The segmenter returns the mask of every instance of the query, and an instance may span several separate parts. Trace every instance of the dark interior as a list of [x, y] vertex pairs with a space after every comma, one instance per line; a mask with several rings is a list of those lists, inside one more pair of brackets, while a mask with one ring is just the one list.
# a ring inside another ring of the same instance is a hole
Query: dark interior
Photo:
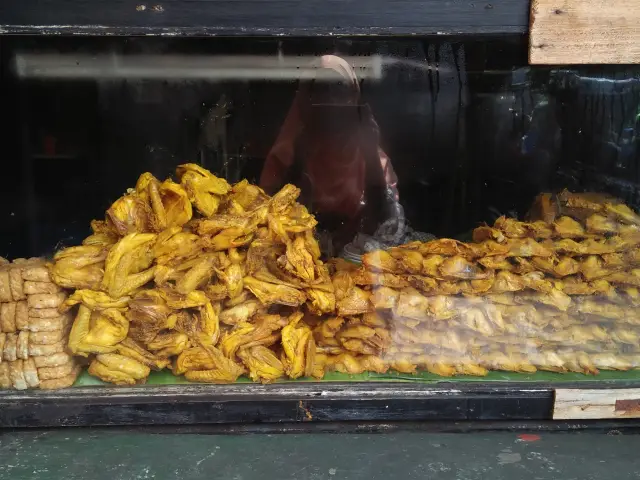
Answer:
[[636, 208], [640, 207], [638, 155], [640, 100], [640, 68], [626, 66], [558, 68], [528, 67], [526, 36], [514, 35], [497, 37], [352, 39], [348, 38], [263, 39], [257, 38], [71, 38], [3, 37], [0, 41], [0, 80], [4, 118], [2, 165], [3, 188], [0, 193], [0, 256], [15, 257], [52, 254], [59, 246], [77, 244], [88, 234], [89, 220], [103, 217], [105, 209], [147, 170], [161, 178], [170, 175], [178, 163], [197, 162], [234, 182], [244, 178], [257, 183], [264, 160], [279, 131], [298, 88], [298, 80], [250, 80], [156, 79], [88, 79], [20, 78], [15, 67], [16, 54], [108, 54], [116, 57], [135, 54], [315, 56], [332, 53], [351, 56], [381, 55], [384, 60], [382, 79], [360, 79], [361, 101], [369, 105], [379, 128], [381, 146], [390, 158], [397, 175], [400, 200], [411, 228], [441, 236], [463, 237], [480, 222], [492, 222], [499, 214], [522, 216], [538, 192], [566, 188], [576, 191], [595, 190], [617, 195]]

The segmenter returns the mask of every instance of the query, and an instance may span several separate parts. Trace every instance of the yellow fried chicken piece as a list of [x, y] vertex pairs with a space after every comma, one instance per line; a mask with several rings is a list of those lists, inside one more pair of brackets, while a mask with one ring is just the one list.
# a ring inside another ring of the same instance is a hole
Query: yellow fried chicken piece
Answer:
[[246, 229], [233, 227], [224, 230], [209, 239], [208, 237], [203, 237], [203, 243], [207, 249], [214, 251], [220, 251], [243, 246], [248, 244], [254, 239], [254, 232], [247, 232]]
[[107, 211], [107, 217], [111, 222], [115, 230], [119, 235], [124, 236], [133, 233], [145, 233], [150, 231], [152, 211], [150, 205], [137, 193], [135, 191], [124, 195], [115, 201]]
[[400, 317], [404, 317], [419, 320], [425, 319], [428, 314], [429, 306], [429, 299], [413, 288], [402, 289], [399, 295], [397, 301], [393, 310], [394, 314]]
[[273, 195], [269, 203], [269, 208], [272, 213], [279, 214], [284, 214], [295, 203], [301, 192], [301, 190], [292, 184], [287, 184], [282, 187], [280, 191]]
[[209, 300], [204, 292], [200, 290], [194, 290], [185, 295], [167, 288], [158, 290], [165, 300], [168, 307], [174, 310], [178, 310], [203, 306], [210, 301]]
[[396, 248], [389, 249], [389, 254], [396, 260], [398, 271], [414, 274], [419, 274], [422, 272], [423, 258], [422, 254], [416, 250], [411, 250], [400, 247]]
[[513, 264], [509, 262], [506, 256], [495, 255], [497, 256], [490, 256], [478, 259], [478, 263], [484, 267], [491, 270], [495, 270], [510, 271], [514, 269]]
[[245, 178], [232, 186], [231, 192], [228, 197], [230, 201], [233, 201], [240, 205], [244, 210], [253, 210], [262, 206], [268, 203], [269, 198], [264, 191], [260, 187], [250, 184]]
[[534, 373], [537, 371], [536, 367], [529, 362], [525, 357], [516, 354], [508, 355], [502, 352], [491, 352], [483, 355], [480, 360], [480, 363], [484, 366], [490, 369], [526, 373]]
[[494, 334], [494, 330], [491, 324], [480, 309], [472, 308], [461, 313], [461, 321], [466, 327], [483, 335], [490, 336]]
[[401, 277], [401, 276], [389, 273], [385, 273], [371, 272], [364, 269], [360, 269], [352, 273], [355, 285], [385, 286], [393, 288], [400, 289], [408, 286], [408, 281]]
[[442, 277], [446, 278], [467, 280], [488, 278], [491, 274], [490, 272], [484, 271], [476, 265], [471, 263], [461, 256], [454, 256], [445, 259], [439, 267], [439, 271]]
[[633, 286], [640, 287], [640, 269], [633, 269], [629, 272], [620, 272], [614, 273], [605, 277], [604, 276], [604, 280], [613, 283]]
[[315, 341], [311, 330], [308, 326], [301, 322], [303, 315], [300, 313], [294, 313], [291, 317], [288, 324], [282, 329], [282, 343], [285, 361], [284, 362], [285, 371], [290, 378], [294, 379], [303, 376], [311, 376], [314, 369], [313, 364], [315, 360]]
[[152, 214], [150, 218], [150, 229], [156, 232], [160, 232], [170, 227], [181, 226], [187, 223], [192, 218], [192, 207], [187, 192], [179, 185], [170, 180], [166, 180], [161, 183], [150, 173], [146, 172], [140, 176], [136, 185], [136, 191], [140, 197], [144, 199], [151, 207]]
[[209, 217], [216, 213], [220, 204], [221, 196], [227, 194], [231, 188], [229, 184], [223, 179], [217, 177], [207, 170], [195, 164], [189, 163], [190, 164], [179, 165], [176, 170], [177, 175], [181, 182], [182, 187], [185, 189], [191, 201], [198, 211], [205, 217]]
[[220, 313], [219, 318], [221, 322], [227, 325], [236, 325], [240, 323], [245, 322], [261, 310], [261, 303], [256, 300], [250, 300], [234, 306], [230, 308], [225, 309]]
[[208, 303], [199, 308], [200, 320], [199, 328], [201, 333], [200, 340], [206, 345], [216, 345], [220, 337], [219, 304], [215, 307], [210, 303]]
[[587, 232], [594, 234], [606, 235], [611, 234], [616, 234], [619, 230], [619, 226], [618, 222], [611, 218], [600, 214], [593, 214], [586, 219], [586, 228]]
[[114, 351], [117, 344], [126, 338], [129, 327], [129, 322], [118, 309], [108, 309], [93, 312], [87, 307], [81, 304], [77, 315], [70, 332], [68, 345], [71, 352], [78, 355], [86, 356], [91, 353], [104, 353]]
[[497, 228], [493, 228], [487, 225], [482, 225], [482, 226], [475, 228], [472, 235], [473, 241], [477, 243], [480, 243], [486, 240], [492, 240], [498, 243], [502, 243], [506, 241], [506, 238], [504, 234], [501, 230]]
[[220, 350], [212, 346], [190, 348], [180, 354], [174, 367], [174, 374], [184, 374], [189, 381], [209, 383], [232, 383], [236, 381], [238, 377], [244, 373], [244, 368], [231, 359], [224, 356]]
[[238, 356], [249, 370], [249, 375], [252, 380], [263, 383], [270, 383], [285, 375], [283, 364], [271, 350], [263, 346], [254, 346], [249, 348], [245, 348], [238, 351]]
[[112, 298], [104, 292], [84, 289], [79, 289], [69, 296], [58, 308], [61, 313], [67, 312], [69, 310], [75, 305], [81, 303], [92, 310], [102, 310], [110, 308], [123, 309], [127, 307], [131, 297], [123, 297], [115, 299]]
[[215, 257], [212, 255], [203, 255], [194, 262], [192, 267], [176, 282], [175, 289], [178, 292], [185, 295], [195, 290], [197, 290], [209, 281], [214, 272], [215, 266]]
[[566, 216], [563, 216], [556, 219], [553, 224], [553, 227], [556, 235], [561, 238], [580, 238], [585, 236], [585, 232], [584, 229], [580, 223], [570, 217]]
[[304, 236], [299, 234], [295, 236], [293, 241], [287, 244], [285, 255], [278, 259], [278, 263], [287, 271], [296, 276], [304, 281], [311, 282], [315, 281], [315, 262], [310, 252], [306, 248], [306, 244]]
[[234, 358], [239, 348], [258, 345], [269, 346], [279, 340], [279, 331], [283, 326], [287, 324], [287, 319], [278, 315], [258, 315], [252, 323], [245, 322], [239, 323], [231, 330], [226, 332], [223, 336], [220, 342], [220, 348], [224, 355], [230, 358]]
[[344, 324], [345, 323], [345, 319], [341, 317], [331, 317], [319, 323], [314, 329], [313, 334], [317, 343], [324, 346], [338, 346], [339, 344], [336, 335]]
[[354, 374], [362, 374], [365, 370], [365, 366], [360, 363], [355, 355], [348, 353], [341, 353], [341, 354], [329, 356], [326, 362], [326, 369], [330, 371], [336, 371], [341, 373]]
[[339, 331], [336, 336], [346, 350], [356, 351], [360, 353], [375, 354], [379, 353], [389, 347], [391, 340], [387, 332], [383, 329], [378, 329], [363, 325], [355, 325], [346, 327]]
[[95, 290], [99, 288], [103, 277], [104, 262], [108, 254], [108, 247], [101, 245], [82, 245], [84, 246], [71, 247], [58, 252], [54, 255], [54, 262], [50, 268], [50, 273], [53, 280], [60, 286], [66, 288], [83, 288]]
[[473, 246], [456, 240], [444, 238], [430, 241], [420, 245], [419, 250], [422, 255], [425, 256], [433, 254], [448, 256], [453, 256], [458, 255], [467, 258], [472, 258], [476, 256], [476, 251]]
[[306, 299], [304, 292], [288, 286], [280, 284], [278, 285], [265, 282], [256, 279], [252, 277], [244, 277], [244, 284], [260, 301], [264, 305], [278, 304], [292, 306], [298, 306], [304, 303]]
[[496, 274], [495, 280], [491, 288], [492, 292], [496, 293], [513, 292], [523, 290], [525, 286], [521, 276], [505, 271], [501, 271]]
[[333, 289], [336, 297], [336, 301], [340, 301], [347, 297], [355, 285], [352, 276], [349, 271], [338, 271], [333, 275], [332, 280]]
[[159, 357], [146, 350], [142, 345], [130, 338], [127, 338], [117, 345], [115, 352], [119, 354], [133, 359], [154, 370], [159, 371], [167, 367], [170, 363], [169, 359]]
[[611, 353], [599, 353], [590, 355], [589, 358], [591, 361], [594, 368], [602, 370], [617, 370], [624, 371], [629, 370], [635, 366], [622, 356]]
[[125, 315], [130, 322], [130, 327], [129, 336], [134, 340], [146, 343], [152, 340], [161, 330], [173, 328], [175, 318], [171, 318], [173, 311], [167, 304], [165, 296], [159, 290], [142, 290], [135, 295], [129, 302], [129, 308]]
[[147, 347], [159, 357], [168, 357], [178, 355], [189, 346], [189, 338], [185, 333], [174, 331], [164, 331], [155, 336], [153, 340], [147, 343]]
[[387, 251], [381, 250], [378, 250], [364, 254], [361, 261], [367, 270], [393, 273], [396, 271], [397, 265], [397, 261]]
[[216, 365], [216, 357], [203, 347], [199, 346], [184, 349], [178, 356], [176, 360], [172, 371], [176, 375], [181, 375], [190, 370], [208, 370], [215, 369]]
[[82, 242], [82, 245], [87, 246], [95, 246], [105, 248], [109, 248], [116, 243], [119, 238], [116, 233], [95, 233], [85, 238]]
[[555, 218], [555, 213], [549, 215], [548, 220], [540, 220], [529, 223], [521, 222], [512, 218], [507, 218], [503, 216], [497, 219], [493, 227], [500, 230], [505, 234], [506, 237], [513, 239], [520, 239], [529, 237], [535, 239], [547, 239], [553, 236], [552, 224]]
[[192, 382], [203, 383], [212, 383], [217, 384], [232, 383], [236, 381], [238, 377], [244, 373], [243, 369], [234, 363], [233, 369], [228, 369], [218, 368], [211, 370], [191, 370], [186, 372], [184, 376], [188, 380]]
[[342, 316], [355, 315], [366, 313], [371, 311], [371, 304], [369, 303], [370, 293], [358, 287], [354, 286], [348, 290], [348, 292], [346, 296], [337, 302], [337, 313]]
[[98, 354], [91, 363], [88, 370], [89, 374], [108, 382], [120, 385], [134, 385], [140, 383], [144, 383], [150, 372], [149, 367], [127, 356], [111, 353]]
[[105, 262], [105, 270], [102, 287], [113, 298], [118, 298], [131, 293], [150, 281], [154, 274], [154, 267], [149, 267], [153, 261], [153, 245], [156, 239], [156, 234], [149, 234], [131, 233], [123, 238], [111, 248]]
[[515, 239], [507, 241], [506, 245], [508, 248], [508, 256], [515, 257], [532, 257], [536, 256], [547, 257], [551, 256], [553, 252], [541, 244], [530, 238], [523, 239]]
[[371, 304], [374, 309], [378, 310], [393, 309], [397, 305], [400, 294], [399, 292], [390, 288], [386, 287], [382, 287], [374, 289], [370, 297]]
[[244, 270], [241, 264], [232, 263], [223, 271], [218, 270], [217, 274], [220, 279], [226, 286], [227, 293], [230, 299], [236, 298], [243, 292], [244, 284], [243, 275], [244, 277]]
[[588, 255], [580, 264], [580, 272], [585, 279], [589, 281], [605, 277], [615, 272], [613, 269], [605, 267], [604, 262], [600, 256], [596, 255]]
[[626, 205], [622, 203], [615, 204], [613, 203], [604, 203], [604, 209], [608, 214], [612, 215], [620, 221], [628, 224], [640, 226], [640, 217], [630, 208]]
[[335, 294], [331, 292], [327, 292], [318, 288], [307, 288], [304, 292], [311, 303], [307, 303], [309, 310], [313, 313], [317, 315], [329, 314], [335, 311], [336, 305], [336, 301]]
[[157, 240], [154, 246], [154, 250], [153, 254], [158, 264], [161, 265], [167, 264], [173, 261], [185, 259], [191, 259], [199, 255], [202, 249], [202, 243], [199, 236], [189, 232], [183, 231], [181, 227], [175, 226], [167, 229], [158, 234]]
[[523, 304], [538, 303], [554, 307], [561, 311], [567, 311], [571, 302], [571, 298], [559, 290], [555, 289], [555, 288], [548, 292], [537, 292], [525, 293], [523, 292], [516, 294], [516, 301]]

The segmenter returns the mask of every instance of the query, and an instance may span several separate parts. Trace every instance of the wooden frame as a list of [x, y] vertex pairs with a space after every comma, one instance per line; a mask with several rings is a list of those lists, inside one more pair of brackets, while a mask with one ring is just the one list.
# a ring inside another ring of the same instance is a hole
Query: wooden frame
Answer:
[[640, 29], [638, 25], [640, 18], [640, 3], [636, 0], [532, 0], [529, 60], [531, 64], [640, 64]]
[[481, 0], [473, 2], [445, 2], [441, 0], [263, 0], [259, 2], [240, 0], [114, 0], [99, 2], [91, 0], [24, 0], [0, 2], [0, 34], [154, 35], [186, 36], [235, 35], [293, 35], [304, 36], [327, 35], [394, 35], [526, 33], [528, 26], [529, 0]]
[[[595, 389], [601, 395], [620, 395], [625, 389], [640, 388], [640, 382], [608, 381], [595, 381], [577, 383], [461, 382], [417, 383], [406, 382], [322, 383], [291, 383], [268, 385], [245, 384], [229, 385], [192, 385], [125, 387], [85, 387], [54, 391], [0, 391], [0, 428], [33, 428], [75, 426], [218, 426], [259, 424], [276, 426], [283, 424], [315, 425], [336, 422], [384, 423], [391, 422], [545, 422], [553, 420], [556, 389]], [[593, 415], [585, 417], [574, 416], [570, 419], [594, 419]]]

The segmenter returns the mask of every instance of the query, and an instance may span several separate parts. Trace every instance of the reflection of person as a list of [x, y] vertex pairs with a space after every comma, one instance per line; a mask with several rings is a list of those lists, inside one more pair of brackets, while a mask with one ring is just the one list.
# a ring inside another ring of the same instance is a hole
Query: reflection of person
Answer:
[[360, 103], [359, 85], [354, 71], [344, 59], [333, 55], [320, 57], [316, 79], [301, 84], [275, 143], [268, 155], [260, 179], [260, 185], [270, 194], [286, 183], [294, 183], [302, 189], [301, 199], [317, 217], [321, 227], [331, 232], [335, 246], [341, 247], [360, 231], [371, 234], [376, 226], [393, 214], [398, 201], [397, 178], [388, 157], [379, 146], [378, 128], [368, 106]]

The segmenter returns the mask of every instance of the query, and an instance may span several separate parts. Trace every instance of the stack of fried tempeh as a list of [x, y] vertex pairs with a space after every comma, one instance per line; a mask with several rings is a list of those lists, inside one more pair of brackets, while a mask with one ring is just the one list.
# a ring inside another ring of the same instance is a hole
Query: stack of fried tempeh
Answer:
[[0, 258], [0, 388], [14, 388], [20, 390], [30, 388], [54, 389], [67, 387], [73, 384], [80, 370], [75, 360], [67, 351], [67, 340], [72, 318], [68, 315], [59, 313], [57, 307], [65, 300], [66, 296], [59, 287], [52, 282], [43, 259], [32, 259], [17, 259], [12, 264]]
[[332, 346], [350, 351], [356, 355], [376, 355], [380, 365], [409, 373], [422, 368], [441, 375], [466, 374], [482, 375], [489, 369], [530, 372], [541, 370], [595, 373], [600, 369], [628, 369], [640, 366], [640, 313], [636, 313], [640, 300], [640, 217], [619, 201], [601, 195], [565, 193], [556, 196], [541, 195], [535, 205], [528, 223], [502, 217], [492, 227], [482, 226], [474, 230], [474, 243], [464, 243], [449, 239], [409, 244], [386, 251], [377, 251], [365, 255], [360, 269], [336, 261], [334, 280], [338, 317], [331, 320], [336, 326], [333, 340], [320, 336], [318, 343], [320, 349]]

